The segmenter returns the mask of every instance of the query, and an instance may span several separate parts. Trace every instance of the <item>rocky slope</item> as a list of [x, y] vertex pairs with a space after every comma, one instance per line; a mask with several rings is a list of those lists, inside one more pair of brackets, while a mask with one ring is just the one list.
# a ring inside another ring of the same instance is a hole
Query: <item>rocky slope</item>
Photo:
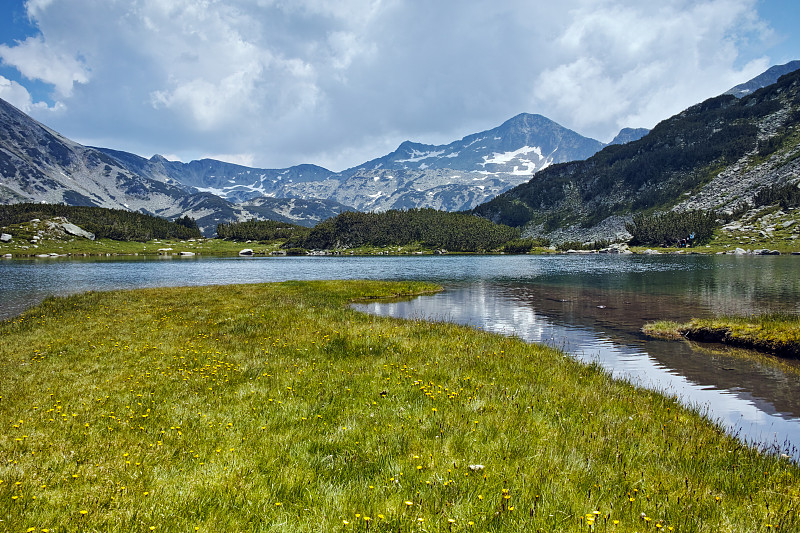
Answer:
[[[210, 160], [186, 164], [170, 162], [160, 156], [148, 160], [128, 153], [88, 147], [75, 143], [34, 120], [4, 101], [0, 102], [0, 203], [34, 202], [105, 207], [137, 211], [172, 219], [187, 215], [195, 219], [205, 235], [213, 235], [217, 223], [254, 218], [281, 220], [310, 226], [349, 207], [325, 200], [272, 199], [239, 205], [191, 185], [192, 180], [199, 185], [215, 185], [216, 175], [225, 180], [225, 173], [234, 170], [251, 173], [255, 170]], [[302, 179], [305, 166], [296, 168], [278, 177], [290, 180]], [[308, 166], [308, 180], [333, 174], [323, 169]], [[173, 177], [179, 174], [188, 184]]]
[[625, 238], [624, 224], [633, 212], [656, 209], [706, 209], [734, 214], [753, 205], [757, 194], [769, 187], [797, 183], [800, 179], [800, 70], [781, 77], [778, 82], [739, 99], [729, 95], [712, 98], [660, 123], [644, 138], [619, 146], [609, 146], [585, 161], [556, 165], [537, 174], [528, 182], [475, 209], [475, 214], [515, 226], [525, 226], [525, 233], [534, 236], [546, 235], [556, 240], [591, 240], [599, 238]]
[[0, 202], [30, 201], [79, 205], [96, 205], [106, 207], [120, 207], [135, 210], [162, 211], [187, 194], [186, 188], [163, 180], [148, 179], [132, 172], [107, 155], [69, 140], [32, 119], [1, 99], [0, 102]]

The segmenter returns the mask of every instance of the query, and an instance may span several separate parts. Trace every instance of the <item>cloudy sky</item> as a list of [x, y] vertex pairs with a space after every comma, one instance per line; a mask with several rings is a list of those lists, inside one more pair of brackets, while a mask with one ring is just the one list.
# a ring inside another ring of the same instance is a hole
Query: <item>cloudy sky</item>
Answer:
[[302, 163], [315, 163], [337, 171], [388, 153], [405, 139], [439, 145], [495, 126], [521, 112], [542, 114], [582, 134], [607, 142], [623, 127], [651, 127], [666, 117], [757, 75], [770, 66], [800, 58], [800, 3], [795, 0], [562, 0], [558, 2], [520, 0], [3, 0], [0, 10], [0, 96], [67, 137], [82, 143], [129, 151], [147, 157], [156, 153], [187, 161], [205, 156], [264, 168], [281, 168]]

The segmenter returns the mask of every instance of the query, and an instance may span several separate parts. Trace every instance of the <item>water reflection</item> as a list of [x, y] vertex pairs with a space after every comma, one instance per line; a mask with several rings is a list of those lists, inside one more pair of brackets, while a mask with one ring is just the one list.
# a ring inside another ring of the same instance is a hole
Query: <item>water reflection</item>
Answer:
[[625, 291], [610, 292], [587, 287], [479, 282], [405, 302], [363, 304], [356, 308], [377, 315], [419, 318], [455, 322], [561, 348], [582, 361], [599, 363], [616, 377], [681, 398], [684, 403], [695, 406], [747, 442], [800, 457], [793, 445], [800, 442], [800, 380], [772, 366], [723, 354], [709, 355], [693, 348], [689, 343], [649, 340], [637, 333], [644, 321], [665, 315], [674, 316], [692, 312], [684, 301], [660, 294], [637, 293]]
[[686, 402], [707, 407], [709, 416], [761, 443], [776, 443], [786, 450], [786, 442], [800, 443], [800, 380], [768, 365], [727, 355], [702, 353], [687, 344], [647, 340], [638, 332], [645, 322], [660, 319], [682, 320], [724, 313], [746, 314], [780, 311], [800, 313], [800, 257], [672, 256], [429, 256], [393, 257], [306, 257], [144, 258], [0, 260], [0, 319], [16, 314], [46, 297], [85, 291], [165, 286], [246, 283], [311, 279], [339, 279], [428, 280], [443, 284], [448, 291], [411, 302], [371, 305], [368, 310], [380, 314], [449, 320], [560, 347], [584, 360], [598, 361], [616, 375], [682, 397]]

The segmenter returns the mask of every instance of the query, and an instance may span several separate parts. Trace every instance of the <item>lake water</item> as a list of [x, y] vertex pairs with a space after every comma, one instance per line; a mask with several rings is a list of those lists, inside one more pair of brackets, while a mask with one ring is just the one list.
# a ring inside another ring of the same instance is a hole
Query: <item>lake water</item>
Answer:
[[355, 307], [374, 314], [453, 321], [556, 346], [585, 361], [597, 361], [616, 376], [680, 397], [685, 403], [701, 407], [712, 418], [748, 442], [800, 458], [800, 378], [770, 364], [697, 345], [646, 339], [639, 331], [644, 322], [660, 319], [679, 320], [727, 313], [800, 312], [800, 258], [784, 256], [559, 256], [280, 257], [180, 258], [144, 258], [0, 260], [0, 318], [14, 315], [49, 295], [122, 288], [264, 282], [297, 279], [421, 279], [441, 283], [447, 290], [405, 302], [375, 303]]

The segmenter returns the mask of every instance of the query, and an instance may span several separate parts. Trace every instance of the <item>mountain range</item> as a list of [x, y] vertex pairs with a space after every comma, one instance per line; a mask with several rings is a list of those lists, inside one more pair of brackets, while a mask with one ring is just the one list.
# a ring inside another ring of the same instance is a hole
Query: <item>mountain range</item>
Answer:
[[[534, 226], [539, 218], [550, 228], [577, 221], [584, 225], [602, 220], [601, 215], [555, 217], [542, 214], [560, 211], [543, 198], [528, 205], [520, 192], [541, 186], [557, 201], [556, 182], [571, 190], [560, 176], [564, 169], [583, 168], [575, 161], [589, 160], [591, 165], [610, 158], [619, 160], [656, 142], [682, 144], [665, 139], [663, 124], [653, 130], [624, 128], [609, 145], [580, 135], [540, 115], [519, 114], [493, 129], [467, 136], [446, 145], [429, 145], [405, 141], [393, 152], [338, 173], [316, 165], [304, 164], [282, 169], [251, 168], [210, 159], [181, 163], [158, 155], [148, 158], [108, 148], [82, 146], [41, 124], [0, 99], [0, 203], [31, 201], [129, 209], [173, 219], [186, 215], [193, 217], [206, 235], [212, 235], [218, 223], [256, 218], [292, 222], [310, 226], [346, 210], [374, 211], [427, 207], [450, 211], [467, 211], [516, 225], [524, 223]], [[767, 83], [799, 61], [773, 68], [750, 82], [731, 89], [739, 97]], [[651, 181], [639, 184], [659, 199], [652, 206], [665, 201], [670, 194], [682, 194], [680, 186]], [[599, 213], [619, 214], [643, 203], [619, 201], [611, 209], [604, 203]], [[609, 191], [588, 188], [581, 195], [598, 193], [600, 198]], [[631, 192], [617, 186], [614, 195], [629, 196]], [[592, 200], [585, 197], [583, 211], [591, 211]], [[541, 213], [529, 217], [520, 205]], [[512, 206], [515, 215], [509, 215], [502, 202]], [[667, 135], [682, 135], [671, 130]]]
[[[130, 153], [107, 148], [82, 146], [41, 124], [0, 99], [0, 202], [47, 202], [129, 209], [172, 219], [186, 215], [194, 217], [205, 234], [212, 235], [218, 223], [246, 219], [271, 219], [310, 225], [349, 209], [365, 211], [427, 207], [450, 211], [468, 210], [531, 178], [534, 173], [553, 164], [585, 158], [603, 148], [603, 143], [580, 135], [540, 115], [520, 114], [496, 128], [441, 146], [404, 142], [392, 153], [338, 173], [308, 163], [284, 169], [259, 169], [208, 159], [183, 163], [156, 155], [148, 159]], [[647, 130], [625, 130], [618, 139], [619, 143], [641, 134]]]
[[524, 228], [527, 236], [546, 235], [557, 240], [625, 239], [625, 225], [632, 213], [669, 210], [680, 211], [700, 209], [731, 217], [755, 205], [757, 197], [777, 187], [795, 187], [800, 180], [800, 69], [783, 76], [775, 83], [738, 98], [730, 93], [711, 98], [659, 123], [643, 138], [623, 145], [609, 146], [587, 159], [548, 167], [523, 184], [474, 209], [473, 213], [494, 221]]

